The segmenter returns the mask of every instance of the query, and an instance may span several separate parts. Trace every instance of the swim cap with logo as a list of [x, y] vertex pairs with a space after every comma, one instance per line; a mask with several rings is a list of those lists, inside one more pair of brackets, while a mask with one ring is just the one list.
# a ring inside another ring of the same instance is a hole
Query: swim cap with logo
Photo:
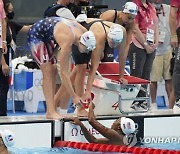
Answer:
[[124, 10], [123, 11], [124, 13], [128, 13], [133, 15], [137, 15], [138, 9], [137, 5], [133, 2], [127, 2], [124, 6]]
[[6, 147], [11, 147], [15, 144], [15, 140], [13, 132], [12, 132], [9, 130], [0, 130], [0, 133], [4, 143]]
[[88, 31], [84, 33], [83, 33], [81, 37], [80, 38], [80, 42], [85, 46], [86, 46], [88, 51], [91, 51], [95, 49], [96, 47], [96, 39], [94, 33], [92, 31]]
[[137, 129], [137, 124], [135, 124], [135, 123], [132, 119], [124, 117], [121, 118], [121, 122], [120, 125], [121, 123], [121, 128], [124, 134], [127, 135], [128, 135], [135, 132]]

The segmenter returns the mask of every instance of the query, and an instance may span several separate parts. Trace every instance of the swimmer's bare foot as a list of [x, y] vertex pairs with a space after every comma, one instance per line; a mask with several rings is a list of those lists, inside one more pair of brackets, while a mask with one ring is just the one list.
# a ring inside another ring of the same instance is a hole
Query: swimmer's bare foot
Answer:
[[54, 113], [46, 113], [46, 118], [48, 119], [55, 120], [59, 120], [64, 118], [64, 116], [62, 116], [56, 112], [52, 112]]

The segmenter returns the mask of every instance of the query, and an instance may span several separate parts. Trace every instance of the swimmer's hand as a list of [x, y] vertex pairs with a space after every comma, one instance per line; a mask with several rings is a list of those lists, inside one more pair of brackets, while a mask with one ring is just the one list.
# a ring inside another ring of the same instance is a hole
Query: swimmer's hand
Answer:
[[91, 101], [91, 92], [86, 91], [81, 97], [81, 98], [83, 101], [87, 101], [87, 102]]
[[124, 85], [127, 85], [128, 83], [128, 82], [125, 78], [121, 77], [119, 80], [120, 83]]
[[69, 122], [72, 123], [72, 124], [81, 126], [82, 124], [82, 122], [77, 118], [79, 117], [73, 117], [68, 119], [72, 120]]
[[95, 106], [95, 105], [91, 100], [89, 104], [89, 109], [90, 111], [94, 110]]

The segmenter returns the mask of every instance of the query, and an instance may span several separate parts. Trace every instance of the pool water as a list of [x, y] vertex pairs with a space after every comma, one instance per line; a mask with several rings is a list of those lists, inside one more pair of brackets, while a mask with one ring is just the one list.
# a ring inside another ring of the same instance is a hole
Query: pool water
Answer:
[[140, 147], [153, 148], [159, 149], [174, 150], [180, 150], [180, 143], [157, 143], [159, 144], [155, 143], [151, 143], [149, 144], [145, 144], [140, 146]]
[[[93, 152], [85, 150], [74, 149], [72, 148], [65, 147], [61, 148], [35, 148], [31, 149], [23, 148], [22, 149], [16, 148], [11, 148], [8, 150], [12, 153], [10, 154], [121, 154], [118, 152]], [[163, 144], [152, 143], [148, 144], [144, 144], [139, 147], [146, 148], [144, 147], [149, 148], [161, 149], [174, 150], [180, 150], [180, 143], [169, 143]]]
[[36, 148], [30, 149], [22, 148], [24, 149], [11, 148], [8, 150], [12, 153], [10, 154], [103, 154], [101, 153], [106, 154], [118, 154], [120, 153], [112, 152], [92, 152], [85, 150], [74, 149], [70, 148], [64, 147], [62, 148]]

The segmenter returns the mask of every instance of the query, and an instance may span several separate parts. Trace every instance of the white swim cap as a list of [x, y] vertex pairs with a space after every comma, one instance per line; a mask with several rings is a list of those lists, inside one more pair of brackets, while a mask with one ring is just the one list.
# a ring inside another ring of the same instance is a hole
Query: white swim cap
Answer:
[[122, 42], [123, 38], [123, 30], [121, 25], [114, 24], [116, 25], [111, 26], [108, 33], [108, 37], [116, 44], [118, 44]]
[[80, 42], [87, 47], [87, 50], [90, 51], [94, 50], [96, 47], [96, 39], [94, 33], [90, 31], [86, 31], [88, 32], [83, 33], [81, 37], [80, 38]]
[[87, 15], [85, 14], [80, 14], [76, 17], [76, 21], [80, 23], [83, 22], [87, 21]]
[[132, 119], [124, 117], [122, 117], [121, 120], [121, 128], [124, 134], [127, 135], [128, 135], [135, 132], [137, 130], [137, 126], [136, 125]]
[[133, 2], [128, 2], [124, 5], [124, 9], [123, 12], [125, 13], [134, 14], [132, 15], [137, 15], [138, 9], [137, 5]]
[[9, 130], [0, 130], [0, 133], [2, 137], [4, 143], [6, 147], [11, 147], [15, 144], [15, 140], [13, 132], [12, 132]]

